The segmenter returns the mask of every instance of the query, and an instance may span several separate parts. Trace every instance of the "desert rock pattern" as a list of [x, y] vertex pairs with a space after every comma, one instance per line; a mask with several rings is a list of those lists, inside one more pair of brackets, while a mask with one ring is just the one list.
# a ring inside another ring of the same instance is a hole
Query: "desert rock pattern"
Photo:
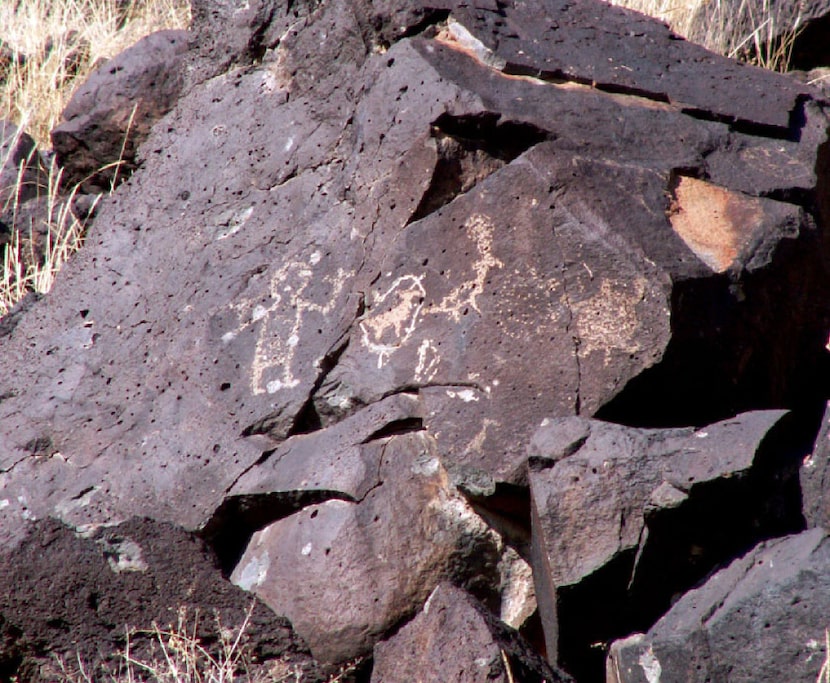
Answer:
[[[286, 661], [307, 680], [323, 680], [348, 661], [355, 680], [568, 681], [780, 680], [782, 662], [792, 680], [815, 680], [821, 666], [828, 587], [826, 433], [814, 449], [828, 392], [828, 102], [810, 85], [714, 55], [675, 36], [657, 21], [592, 0], [399, 0], [304, 2], [195, 0], [190, 35], [156, 35], [108, 64], [83, 93], [61, 130], [90, 153], [104, 148], [86, 135], [124, 125], [124, 102], [153, 82], [165, 93], [143, 110], [135, 173], [99, 206], [85, 246], [64, 269], [52, 291], [0, 323], [0, 679], [48, 677], [51, 654], [75, 656], [74, 632], [84, 632], [84, 657], [107, 662], [125, 625], [139, 629], [174, 618], [182, 605], [240, 621], [248, 599], [255, 606], [252, 641], [258, 662]], [[72, 572], [57, 572], [48, 590], [74, 599], [45, 616], [43, 568], [67, 555], [80, 558]], [[112, 145], [95, 161], [68, 148], [60, 159], [90, 169], [111, 162]]]

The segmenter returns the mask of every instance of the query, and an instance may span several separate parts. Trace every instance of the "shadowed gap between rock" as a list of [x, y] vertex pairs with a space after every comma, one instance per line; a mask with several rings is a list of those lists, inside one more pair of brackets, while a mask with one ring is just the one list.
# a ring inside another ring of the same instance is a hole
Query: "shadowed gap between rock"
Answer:
[[401, 435], [418, 431], [422, 431], [425, 429], [423, 419], [418, 417], [413, 417], [393, 421], [369, 435], [359, 443], [365, 444], [388, 437], [393, 436]]
[[687, 501], [678, 507], [646, 513], [646, 534], [639, 549], [627, 550], [578, 584], [559, 588], [557, 598], [560, 664], [581, 683], [599, 683], [605, 680], [605, 658], [607, 647], [613, 640], [647, 630], [687, 591], [701, 584], [714, 572], [744, 554], [761, 541], [802, 531], [807, 526], [802, 513], [799, 467], [804, 457], [812, 449], [812, 425], [792, 414], [787, 416], [772, 429], [760, 446], [753, 469], [746, 475], [712, 481], [692, 487]]
[[[510, 546], [527, 562], [531, 563], [531, 507], [528, 487], [498, 481], [495, 485], [493, 492], [488, 495], [479, 495], [472, 492], [461, 483], [457, 484], [458, 489], [467, 500], [474, 511], [478, 515], [494, 530], [501, 536], [506, 544]], [[527, 641], [534, 650], [547, 659], [544, 631], [541, 619], [537, 609], [526, 621], [519, 630], [520, 635]]]
[[315, 490], [317, 491], [293, 491], [238, 495], [226, 498], [214, 512], [199, 534], [212, 549], [218, 559], [221, 571], [225, 577], [229, 577], [240, 560], [254, 533], [279, 520], [289, 516], [306, 507], [335, 499], [350, 502], [356, 502], [354, 498], [340, 491]]
[[427, 31], [433, 27], [443, 23], [447, 21], [450, 15], [450, 9], [441, 9], [427, 8], [426, 14], [422, 20], [411, 26], [406, 28], [400, 35], [398, 40], [413, 37], [421, 34]]
[[582, 77], [560, 70], [548, 71], [534, 68], [526, 65], [516, 64], [508, 62], [501, 71], [507, 76], [518, 76], [534, 78], [550, 84], [559, 85], [571, 83], [586, 86], [602, 92], [637, 97], [669, 105], [670, 101], [665, 93], [652, 91], [622, 84], [596, 82], [589, 78]]
[[[813, 20], [796, 33], [791, 50], [790, 69], [808, 71], [814, 68], [830, 66], [830, 42], [827, 37], [830, 33], [830, 14]], [[774, 54], [775, 48], [762, 43], [759, 50], [761, 54]]]
[[830, 298], [819, 236], [802, 235], [798, 240], [782, 240], [770, 265], [751, 273], [743, 273], [739, 282], [733, 282], [731, 273], [705, 279], [675, 282], [672, 293], [672, 338], [661, 361], [630, 380], [618, 394], [595, 413], [597, 419], [639, 428], [704, 426], [753, 409], [784, 408], [803, 413], [808, 422], [823, 411], [830, 384], [830, 358], [825, 347], [830, 326]]
[[550, 138], [549, 133], [530, 124], [507, 121], [499, 123], [500, 114], [484, 113], [470, 116], [454, 116], [444, 113], [432, 123], [432, 135], [436, 142], [438, 158], [430, 184], [407, 224], [417, 221], [438, 210], [449, 203], [459, 195], [470, 191], [473, 187], [535, 145]]

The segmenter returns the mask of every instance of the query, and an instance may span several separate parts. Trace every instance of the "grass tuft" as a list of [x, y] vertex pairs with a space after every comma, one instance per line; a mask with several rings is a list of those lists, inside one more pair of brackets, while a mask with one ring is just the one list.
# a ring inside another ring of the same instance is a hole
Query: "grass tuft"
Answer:
[[[760, 9], [753, 9], [756, 4], [750, 0], [743, 0], [739, 3], [722, 0], [608, 0], [613, 4], [635, 10], [666, 22], [674, 32], [717, 53], [771, 70], [782, 72], [789, 70], [794, 43], [801, 29], [800, 17], [788, 3], [776, 3], [772, 0], [763, 0]], [[708, 11], [704, 19], [704, 8]]]
[[0, 118], [9, 118], [28, 131], [42, 150], [51, 147], [49, 133], [60, 121], [60, 115], [75, 90], [103, 60], [109, 59], [152, 32], [166, 28], [186, 28], [190, 21], [189, 0], [4, 0], [0, 5], [0, 41], [21, 58], [9, 60], [0, 75]]
[[[279, 659], [257, 665], [251, 656], [246, 634], [256, 602], [252, 602], [241, 625], [235, 629], [225, 628], [217, 616], [213, 630], [218, 646], [209, 649], [197, 635], [200, 630], [200, 616], [198, 612], [189, 620], [186, 608], [179, 608], [177, 625], [162, 629], [155, 624], [146, 632], [127, 631], [125, 649], [116, 656], [121, 662], [116, 671], [106, 670], [103, 666], [97, 671], [91, 670], [78, 655], [71, 665], [56, 657], [57, 669], [51, 677], [57, 683], [232, 683], [237, 680], [249, 683], [302, 683], [304, 676], [302, 668], [287, 661]], [[343, 683], [350, 680], [363, 663], [362, 659], [342, 665], [325, 683]], [[140, 656], [135, 653], [133, 646], [137, 635], [149, 636], [152, 644], [150, 656]]]
[[[190, 21], [190, 0], [0, 0], [0, 119], [9, 119], [33, 138], [47, 160], [51, 146], [50, 131], [61, 121], [61, 114], [77, 87], [85, 81], [97, 66], [150, 33], [167, 28], [186, 28]], [[63, 188], [61, 171], [52, 159], [42, 164], [48, 168], [48, 177], [39, 193], [48, 197], [48, 209], [45, 213], [47, 237], [39, 238], [40, 226], [18, 225], [23, 187], [25, 162], [18, 166], [18, 185], [7, 206], [0, 206], [0, 215], [11, 221], [13, 230], [8, 244], [0, 248], [0, 318], [29, 292], [48, 293], [60, 268], [83, 243], [88, 218], [79, 216], [72, 208], [79, 187]], [[12, 160], [0, 157], [0, 169]], [[97, 198], [84, 216], [92, 215]]]

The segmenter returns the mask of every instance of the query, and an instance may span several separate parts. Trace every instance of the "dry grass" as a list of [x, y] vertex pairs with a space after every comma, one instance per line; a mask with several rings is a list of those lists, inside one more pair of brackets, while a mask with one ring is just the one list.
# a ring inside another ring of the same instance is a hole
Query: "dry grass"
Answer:
[[824, 649], [825, 658], [818, 676], [816, 683], [830, 683], [830, 630], [825, 630], [825, 651]]
[[[754, 9], [755, 3], [741, 0], [740, 4], [718, 0], [608, 0], [613, 4], [626, 7], [663, 20], [678, 34], [702, 45], [715, 52], [775, 71], [786, 71], [789, 65], [794, 41], [800, 29], [800, 20], [797, 3], [774, 3], [770, 0], [762, 0], [760, 9]], [[707, 19], [703, 22], [701, 12], [706, 7]]]
[[[48, 185], [45, 189], [47, 199], [44, 213], [46, 237], [41, 244], [33, 233], [33, 227], [29, 226], [28, 234], [21, 234], [22, 227], [19, 222], [3, 252], [3, 267], [0, 279], [0, 317], [6, 315], [12, 307], [30, 291], [45, 293], [51, 289], [57, 273], [69, 257], [82, 246], [86, 222], [78, 218], [72, 210], [72, 204], [75, 198], [77, 186], [63, 197], [58, 193], [62, 172], [52, 161], [48, 178]], [[19, 206], [15, 203], [9, 213], [14, 218]]]
[[[199, 613], [189, 620], [186, 608], [179, 609], [177, 626], [164, 629], [154, 625], [151, 631], [142, 634], [152, 636], [153, 654], [148, 657], [137, 656], [131, 646], [137, 633], [128, 631], [125, 648], [118, 656], [122, 663], [118, 671], [93, 671], [78, 657], [71, 665], [57, 658], [57, 669], [50, 677], [58, 683], [232, 683], [236, 680], [252, 683], [302, 683], [305, 675], [300, 667], [282, 660], [274, 660], [264, 665], [255, 665], [250, 655], [246, 634], [254, 607], [252, 602], [241, 625], [235, 629], [225, 628], [217, 618], [213, 630], [218, 638], [218, 648], [207, 649], [197, 635], [200, 630]], [[356, 671], [361, 661], [344, 664], [326, 683], [343, 683]]]
[[155, 625], [148, 634], [152, 637], [154, 655], [147, 657], [136, 656], [131, 646], [136, 634], [128, 632], [124, 651], [118, 654], [122, 664], [117, 672], [91, 671], [79, 657], [71, 666], [58, 659], [59, 672], [57, 676], [62, 683], [93, 683], [106, 681], [110, 683], [203, 683], [229, 683], [242, 679], [251, 683], [265, 682], [280, 683], [297, 682], [301, 680], [301, 671], [289, 664], [278, 661], [268, 668], [253, 669], [244, 638], [253, 608], [253, 604], [238, 629], [226, 629], [217, 618], [215, 627], [220, 646], [211, 653], [197, 636], [199, 628], [199, 614], [189, 622], [185, 608], [179, 611], [176, 627], [162, 629]]
[[[40, 150], [46, 152], [51, 146], [50, 133], [75, 90], [103, 60], [110, 58], [149, 33], [166, 28], [186, 28], [190, 20], [189, 0], [0, 0], [0, 46], [11, 50], [19, 59], [0, 60], [0, 119], [9, 119], [34, 138]], [[86, 223], [70, 209], [78, 187], [64, 188], [61, 182], [62, 171], [52, 161], [43, 163], [50, 168], [41, 193], [49, 197], [46, 218], [47, 237], [39, 247], [33, 235], [15, 221], [19, 208], [16, 197], [6, 206], [0, 206], [0, 213], [16, 227], [10, 242], [0, 254], [0, 318], [4, 315], [29, 291], [45, 293], [51, 288], [55, 275], [67, 258], [82, 245]], [[0, 156], [0, 169], [8, 161]], [[22, 183], [22, 164], [17, 179]]]
[[0, 118], [9, 118], [22, 127], [35, 139], [41, 149], [50, 148], [49, 132], [60, 120], [60, 115], [75, 89], [101, 61], [112, 57], [144, 36], [163, 28], [186, 28], [190, 20], [189, 0], [3, 0], [0, 4], [0, 41], [25, 58], [21, 63], [12, 60], [4, 83], [0, 84]]

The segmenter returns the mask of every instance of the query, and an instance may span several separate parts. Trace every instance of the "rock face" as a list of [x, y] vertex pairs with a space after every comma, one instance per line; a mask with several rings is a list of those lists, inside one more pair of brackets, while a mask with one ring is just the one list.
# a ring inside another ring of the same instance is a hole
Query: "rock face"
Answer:
[[[549, 660], [594, 673], [584, 628], [596, 605], [579, 612], [565, 594], [586, 596], [611, 571], [614, 598], [628, 610], [627, 583], [646, 594], [645, 571], [681, 562], [659, 559], [673, 528], [726, 493], [747, 495], [746, 515], [700, 539], [684, 538], [683, 553], [704, 557], [676, 588], [681, 591], [763, 538], [803, 529], [795, 472], [814, 431], [783, 429], [796, 446], [778, 447], [781, 412], [754, 412], [723, 423], [743, 411], [787, 407], [798, 416], [826, 400], [825, 370], [828, 324], [826, 104], [812, 89], [775, 74], [744, 67], [677, 39], [661, 23], [593, 1], [421, 3], [416, 0], [301, 2], [203, 0], [194, 4], [193, 42], [181, 58], [182, 90], [139, 149], [137, 172], [101, 205], [85, 247], [64, 270], [55, 288], [0, 330], [0, 547], [13, 568], [37, 524], [53, 518], [74, 529], [103, 529], [143, 516], [199, 534], [216, 553], [224, 574], [290, 620], [317, 658], [335, 663], [366, 655], [416, 614], [439, 583], [458, 585], [534, 639], [534, 623], [547, 627]], [[598, 635], [604, 640], [650, 629], [672, 598], [663, 585], [652, 603]], [[613, 463], [612, 474], [583, 489], [567, 482], [598, 458]], [[565, 431], [536, 437], [528, 469], [528, 446], [545, 418]], [[529, 563], [534, 562], [540, 607], [535, 618]], [[780, 508], [764, 508], [770, 490]]]
[[780, 410], [746, 414], [702, 429], [639, 430], [578, 418], [551, 420], [537, 431], [530, 449], [530, 481], [534, 548], [533, 569], [542, 612], [549, 657], [561, 649], [565, 665], [579, 678], [592, 653], [578, 651], [589, 643], [610, 640], [616, 633], [637, 628], [631, 620], [649, 624], [668, 609], [673, 597], [693, 586], [717, 566], [764, 539], [803, 528], [798, 478], [801, 452], [794, 448], [795, 437]]
[[800, 472], [800, 480], [803, 502], [803, 514], [809, 527], [817, 527], [830, 528], [830, 404], [828, 404], [824, 414], [818, 436], [811, 453], [804, 459]]
[[64, 173], [63, 180], [68, 185], [82, 184], [83, 191], [107, 191], [116, 179], [127, 177], [134, 170], [136, 150], [147, 136], [152, 125], [174, 106], [184, 81], [179, 69], [188, 39], [187, 31], [166, 30], [151, 34], [98, 68], [76, 92], [62, 113], [64, 121], [51, 132], [53, 147]]
[[341, 661], [370, 650], [376, 641], [425, 600], [441, 580], [452, 580], [491, 595], [500, 584], [499, 565], [501, 550], [499, 540], [452, 487], [439, 459], [434, 439], [421, 432], [368, 444], [364, 450], [373, 453], [377, 483], [356, 501], [330, 500], [278, 521], [255, 534], [231, 577], [235, 584], [258, 595], [278, 613], [286, 615], [309, 644], [315, 656], [324, 661]]
[[689, 592], [645, 635], [636, 635], [614, 644], [610, 652], [607, 680], [611, 683], [663, 681], [692, 681], [725, 680], [739, 682], [773, 680], [784, 672], [788, 680], [816, 681], [823, 664], [828, 598], [827, 590], [830, 544], [824, 529], [814, 529], [798, 535], [764, 543], [716, 574], [702, 587]]

